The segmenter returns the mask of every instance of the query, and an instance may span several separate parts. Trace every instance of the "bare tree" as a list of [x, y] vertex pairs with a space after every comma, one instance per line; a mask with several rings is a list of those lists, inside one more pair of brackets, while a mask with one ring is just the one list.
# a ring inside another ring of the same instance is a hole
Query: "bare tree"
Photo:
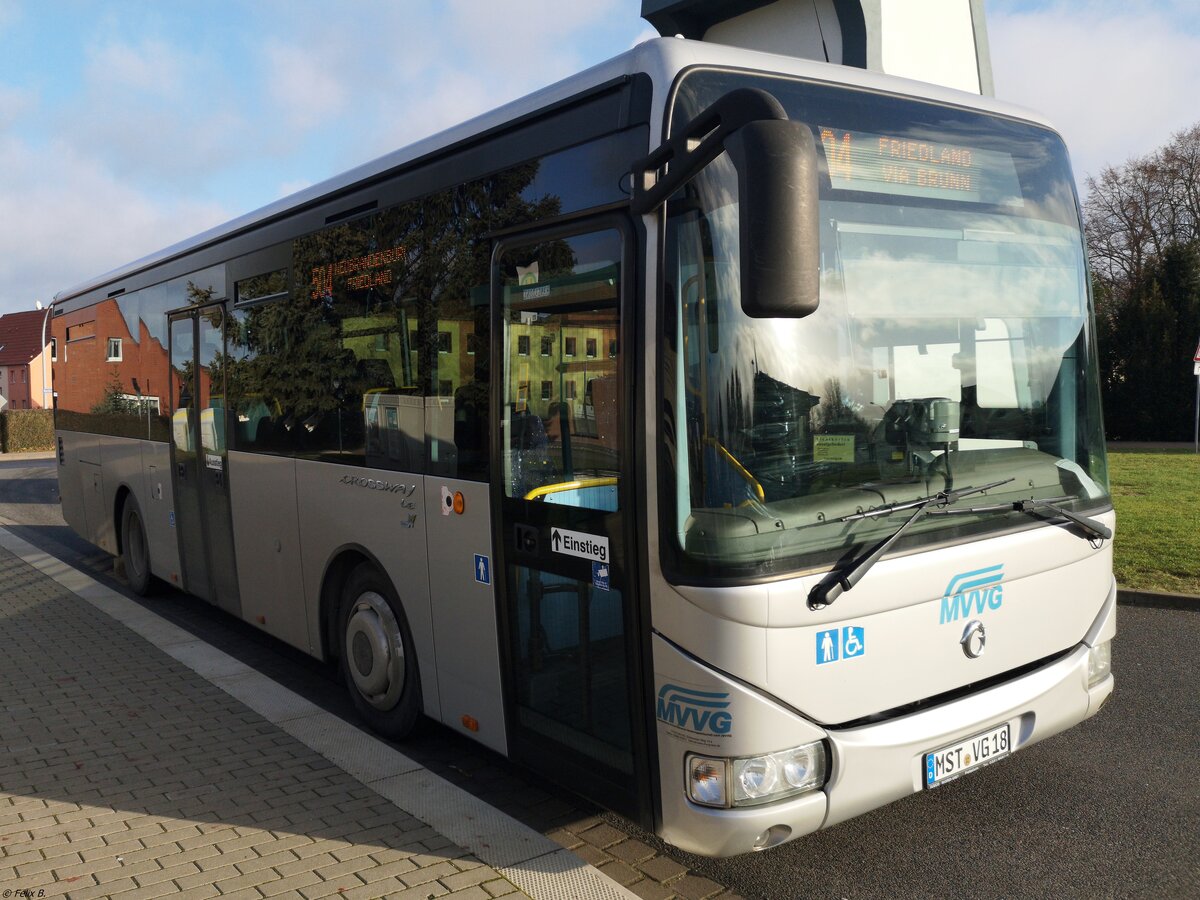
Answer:
[[1192, 383], [1190, 357], [1200, 326], [1200, 123], [1175, 134], [1170, 142], [1147, 155], [1104, 170], [1095, 178], [1087, 178], [1088, 195], [1084, 207], [1097, 316], [1106, 423], [1109, 439], [1184, 439], [1190, 435]]
[[1169, 143], [1143, 157], [1130, 160], [1122, 166], [1104, 168], [1097, 177], [1086, 178], [1088, 194], [1084, 207], [1092, 272], [1103, 282], [1114, 287], [1127, 289], [1144, 277], [1149, 262], [1162, 256], [1167, 247], [1174, 244], [1189, 244], [1200, 239], [1200, 127], [1199, 123], [1174, 135]]

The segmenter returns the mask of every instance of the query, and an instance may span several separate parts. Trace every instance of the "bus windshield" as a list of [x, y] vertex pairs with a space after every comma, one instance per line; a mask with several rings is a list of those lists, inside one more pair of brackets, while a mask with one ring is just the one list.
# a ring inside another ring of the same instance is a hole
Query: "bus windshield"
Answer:
[[663, 414], [669, 433], [663, 452], [675, 558], [683, 577], [761, 576], [830, 564], [852, 547], [879, 540], [897, 526], [896, 516], [856, 514], [944, 491], [1005, 482], [968, 503], [979, 512], [921, 518], [897, 547], [910, 547], [1034, 525], [1036, 518], [1001, 508], [1006, 501], [1044, 500], [1070, 510], [1103, 509], [1109, 504], [1092, 319], [1077, 202], [1062, 140], [1045, 128], [954, 107], [774, 77], [698, 70], [681, 81], [671, 117], [679, 126], [734, 87], [757, 86], [777, 96], [793, 119], [811, 126], [821, 162], [820, 307], [807, 318], [753, 319], [739, 305], [740, 264], [752, 248], [739, 247], [738, 176], [724, 154], [668, 202]]

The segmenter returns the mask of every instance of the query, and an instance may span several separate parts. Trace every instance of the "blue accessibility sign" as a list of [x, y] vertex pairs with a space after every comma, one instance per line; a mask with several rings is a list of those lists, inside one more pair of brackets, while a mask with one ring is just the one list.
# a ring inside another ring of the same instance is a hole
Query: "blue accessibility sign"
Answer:
[[860, 626], [846, 626], [839, 629], [830, 629], [816, 633], [816, 664], [821, 665], [855, 658], [865, 655], [865, 628]]
[[474, 574], [476, 582], [482, 584], [487, 585], [491, 585], [490, 564], [490, 558], [484, 555], [474, 554]]
[[843, 660], [865, 655], [865, 631], [864, 627], [847, 626], [842, 629], [842, 656]]
[[818, 665], [835, 662], [839, 660], [840, 636], [838, 629], [832, 629], [817, 633], [816, 639], [816, 661]]

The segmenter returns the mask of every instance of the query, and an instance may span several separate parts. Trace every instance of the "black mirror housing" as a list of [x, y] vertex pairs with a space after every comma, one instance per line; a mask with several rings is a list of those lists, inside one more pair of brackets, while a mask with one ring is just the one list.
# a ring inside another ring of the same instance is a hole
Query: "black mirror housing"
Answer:
[[748, 316], [760, 318], [809, 316], [819, 305], [820, 262], [819, 245], [819, 188], [817, 154], [811, 129], [802, 123], [785, 120], [761, 120], [748, 122], [726, 137], [724, 144], [737, 173], [739, 188], [739, 215], [741, 274], [741, 307]]

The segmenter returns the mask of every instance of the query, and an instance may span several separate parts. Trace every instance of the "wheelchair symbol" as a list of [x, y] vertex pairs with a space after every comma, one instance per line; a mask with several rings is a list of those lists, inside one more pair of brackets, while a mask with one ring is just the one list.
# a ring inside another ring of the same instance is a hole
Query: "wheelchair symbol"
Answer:
[[865, 651], [865, 631], [863, 627], [847, 626], [842, 629], [842, 658], [847, 659], [863, 655]]

